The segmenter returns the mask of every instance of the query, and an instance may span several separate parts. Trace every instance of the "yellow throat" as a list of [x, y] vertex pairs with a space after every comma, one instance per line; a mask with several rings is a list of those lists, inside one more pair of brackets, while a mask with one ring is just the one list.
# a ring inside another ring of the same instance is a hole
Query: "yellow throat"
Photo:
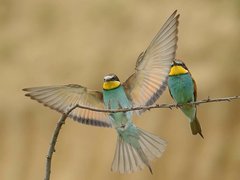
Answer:
[[108, 82], [104, 82], [103, 85], [103, 89], [105, 90], [109, 90], [114, 89], [120, 86], [121, 83], [118, 81], [106, 81]]
[[179, 65], [174, 65], [176, 66], [171, 67], [170, 73], [169, 74], [170, 76], [184, 74], [188, 73], [188, 70], [184, 69], [183, 67]]

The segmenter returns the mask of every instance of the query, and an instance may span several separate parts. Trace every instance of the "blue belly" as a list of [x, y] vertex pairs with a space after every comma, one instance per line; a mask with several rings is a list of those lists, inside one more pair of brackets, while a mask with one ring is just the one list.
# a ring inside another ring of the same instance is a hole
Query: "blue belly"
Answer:
[[[181, 74], [183, 75], [171, 76], [170, 76], [168, 80], [168, 84], [169, 90], [173, 98], [177, 104], [179, 104], [186, 103], [194, 101], [194, 84], [192, 78], [189, 74]], [[182, 107], [181, 108], [181, 109], [183, 112], [189, 119], [191, 121], [195, 118], [196, 112], [196, 106], [186, 105]]]
[[189, 102], [194, 101], [194, 84], [192, 78], [189, 74], [183, 74], [181, 75], [173, 76], [169, 76], [168, 82], [168, 86], [171, 94], [173, 98], [178, 104], [181, 103], [185, 103]]
[[[110, 109], [116, 109], [129, 108], [132, 106], [126, 95], [123, 87], [121, 86], [117, 88], [112, 90], [103, 90], [103, 96], [105, 107], [105, 108]], [[127, 124], [132, 122], [131, 120], [132, 112], [128, 112], [124, 113], [120, 112], [121, 113], [116, 113], [110, 114], [111, 120], [112, 122], [114, 127], [117, 128], [127, 125]]]

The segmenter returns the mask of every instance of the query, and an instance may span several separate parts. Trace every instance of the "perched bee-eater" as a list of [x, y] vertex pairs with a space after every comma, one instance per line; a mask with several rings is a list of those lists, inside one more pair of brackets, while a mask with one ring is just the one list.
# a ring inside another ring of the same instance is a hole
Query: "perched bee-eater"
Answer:
[[[130, 108], [134, 106], [151, 105], [157, 100], [166, 88], [167, 84], [167, 79], [171, 65], [174, 59], [177, 46], [178, 21], [179, 17], [175, 11], [167, 20], [150, 44], [146, 51], [140, 54], [136, 63], [135, 71], [123, 84], [115, 74], [109, 74], [104, 77], [103, 84], [103, 88], [102, 92], [88, 89], [82, 86], [73, 84], [58, 86], [51, 86], [27, 88], [22, 90], [29, 92], [25, 95], [63, 114], [69, 106], [73, 106], [77, 104], [97, 108], [115, 109], [124, 108]], [[115, 172], [128, 173], [143, 169], [145, 164], [152, 174], [150, 161], [160, 156], [165, 149], [166, 142], [158, 137], [135, 126], [132, 121], [132, 112], [105, 113], [92, 111], [78, 108], [73, 110], [69, 115], [69, 117], [81, 123], [91, 125], [102, 127], [111, 127], [115, 128], [118, 135], [116, 148], [111, 170]], [[138, 111], [137, 114], [141, 114], [142, 111]]]
[[[197, 95], [197, 89], [195, 80], [193, 79], [191, 74], [186, 66], [182, 61], [178, 60], [174, 60], [172, 63], [169, 75], [168, 82], [168, 86], [170, 93], [170, 94], [174, 100], [177, 104], [182, 104], [196, 101]], [[190, 122], [190, 124], [191, 130], [193, 135], [199, 134], [203, 139], [203, 137], [200, 124], [197, 118], [197, 109], [195, 105], [182, 105], [184, 106], [180, 107], [182, 111], [188, 118]]]

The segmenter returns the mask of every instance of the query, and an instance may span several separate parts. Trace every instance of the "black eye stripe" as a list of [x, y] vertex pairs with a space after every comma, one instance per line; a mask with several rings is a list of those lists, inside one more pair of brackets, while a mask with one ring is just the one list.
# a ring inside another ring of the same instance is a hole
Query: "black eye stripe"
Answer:
[[186, 63], [184, 63], [181, 61], [176, 60], [172, 62], [171, 67], [176, 66], [180, 66], [184, 68], [185, 70], [189, 71], [185, 64]]
[[172, 62], [171, 67], [176, 66], [186, 66], [182, 63], [173, 63]]
[[119, 81], [118, 77], [114, 74], [109, 74], [105, 76], [104, 79], [106, 81]]

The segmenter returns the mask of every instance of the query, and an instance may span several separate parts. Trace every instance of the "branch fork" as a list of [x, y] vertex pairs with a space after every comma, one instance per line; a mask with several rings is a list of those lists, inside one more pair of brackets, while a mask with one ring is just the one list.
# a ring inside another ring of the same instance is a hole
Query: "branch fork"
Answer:
[[65, 121], [68, 116], [75, 108], [79, 108], [86, 109], [93, 111], [108, 113], [126, 112], [130, 111], [145, 110], [157, 109], [164, 108], [174, 109], [172, 108], [179, 108], [183, 106], [184, 105], [197, 105], [214, 102], [229, 102], [236, 99], [240, 99], [240, 96], [231, 96], [233, 97], [229, 97], [210, 99], [210, 96], [206, 99], [200, 100], [201, 101], [192, 102], [184, 104], [156, 104], [148, 106], [132, 107], [133, 108], [116, 109], [112, 110], [106, 109], [100, 109], [84, 106], [77, 104], [73, 106], [69, 106], [66, 110], [66, 112], [62, 114], [55, 128], [51, 141], [46, 159], [46, 165], [45, 176], [44, 180], [50, 180], [52, 155], [55, 151], [55, 147], [60, 130], [63, 124], [65, 124]]

